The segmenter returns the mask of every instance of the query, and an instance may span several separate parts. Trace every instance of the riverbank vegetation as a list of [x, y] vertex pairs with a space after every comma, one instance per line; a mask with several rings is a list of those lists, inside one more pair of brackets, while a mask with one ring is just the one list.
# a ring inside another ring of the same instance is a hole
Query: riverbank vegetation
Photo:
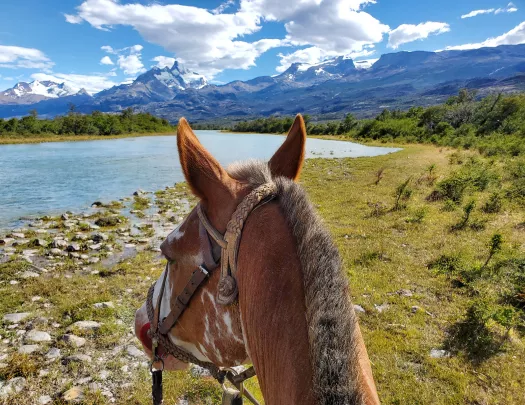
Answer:
[[[341, 253], [367, 347], [382, 403], [411, 405], [522, 404], [525, 379], [525, 163], [522, 157], [485, 157], [476, 152], [426, 145], [408, 145], [402, 151], [384, 156], [352, 159], [307, 159], [300, 180], [331, 233]], [[33, 318], [14, 329], [5, 324], [0, 330], [3, 340], [0, 344], [7, 356], [1, 363], [16, 365], [20, 356], [10, 342], [18, 342], [20, 333], [35, 326], [50, 333], [54, 340], [45, 347], [60, 347], [63, 356], [84, 352], [96, 358], [101, 350], [105, 360], [82, 365], [49, 363], [43, 351], [25, 355], [24, 361], [31, 360], [32, 369], [4, 367], [0, 379], [17, 374], [25, 377], [29, 388], [6, 400], [11, 405], [28, 403], [28, 396], [50, 395], [58, 404], [73, 384], [83, 390], [86, 404], [107, 404], [113, 398], [117, 404], [144, 404], [150, 400], [150, 377], [146, 365], [139, 366], [130, 345], [141, 346], [130, 333], [135, 309], [144, 302], [148, 287], [162, 273], [163, 265], [156, 253], [144, 252], [133, 258], [126, 258], [109, 270], [100, 263], [88, 266], [64, 257], [64, 267], [50, 268], [38, 278], [24, 277], [24, 272], [33, 268], [20, 256], [25, 246], [16, 246], [17, 252], [7, 264], [0, 264], [0, 307], [3, 312], [30, 312]], [[166, 373], [165, 378], [165, 403], [177, 403], [182, 397], [194, 405], [219, 401], [220, 387], [208, 378], [201, 378], [189, 372]], [[93, 320], [103, 323], [103, 329], [95, 333], [85, 333], [86, 344], [83, 348], [71, 349], [60, 338], [73, 321]], [[169, 204], [179, 205], [187, 189], [182, 186], [174, 191], [157, 193], [152, 202], [161, 213], [172, 208]], [[113, 300], [115, 308], [95, 308], [93, 304]], [[101, 229], [112, 239], [112, 231], [121, 232], [118, 226]], [[101, 387], [112, 386], [112, 398]], [[182, 219], [173, 217], [173, 228]], [[85, 233], [72, 229], [69, 234]]]
[[[525, 155], [525, 94], [509, 95], [491, 95], [478, 100], [474, 91], [461, 90], [457, 96], [450, 97], [445, 104], [425, 108], [414, 107], [406, 111], [384, 109], [375, 119], [357, 119], [350, 113], [343, 120], [323, 123], [314, 123], [306, 116], [308, 135], [337, 135], [361, 141], [373, 140], [382, 142], [411, 143], [431, 143], [437, 145], [477, 150], [486, 156], [501, 155]], [[236, 132], [285, 133], [291, 125], [293, 119], [289, 117], [269, 117], [235, 124], [230, 130]]]
[[117, 137], [128, 134], [145, 134], [172, 133], [176, 132], [176, 127], [171, 125], [167, 120], [156, 117], [148, 113], [134, 113], [131, 108], [125, 110], [118, 114], [109, 114], [95, 111], [87, 115], [76, 113], [72, 106], [70, 112], [64, 116], [59, 116], [52, 119], [39, 119], [37, 113], [34, 109], [31, 114], [22, 118], [0, 119], [0, 142], [7, 143], [30, 142], [34, 139], [66, 140], [70, 138], [78, 137], [84, 139], [101, 136], [112, 137]]

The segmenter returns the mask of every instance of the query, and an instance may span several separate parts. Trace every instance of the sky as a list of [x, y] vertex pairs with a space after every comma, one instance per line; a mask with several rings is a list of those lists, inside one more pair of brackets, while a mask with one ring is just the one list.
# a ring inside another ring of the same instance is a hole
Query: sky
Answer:
[[434, 51], [525, 43], [525, 0], [439, 0], [191, 0], [161, 1], [139, 0], [1, 0], [0, 10], [0, 90], [10, 88], [19, 81], [50, 80], [66, 84], [75, 89], [84, 88], [92, 94], [115, 85], [130, 81], [155, 66], [171, 66], [176, 59], [192, 71], [205, 75], [210, 82], [220, 84], [236, 80], [247, 80], [258, 76], [279, 74], [295, 62], [314, 64], [343, 54], [355, 60], [375, 60], [385, 53], [420, 50]]

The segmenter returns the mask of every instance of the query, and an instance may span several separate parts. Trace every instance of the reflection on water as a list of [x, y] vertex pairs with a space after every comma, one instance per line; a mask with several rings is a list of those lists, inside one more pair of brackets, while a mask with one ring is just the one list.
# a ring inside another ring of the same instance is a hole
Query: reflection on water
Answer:
[[[0, 228], [14, 224], [19, 217], [58, 213], [67, 210], [79, 210], [88, 207], [96, 200], [108, 201], [129, 195], [139, 188], [154, 191], [183, 180], [174, 136], [151, 136], [124, 139], [13, 145], [0, 145]], [[195, 131], [206, 148], [224, 165], [237, 160], [252, 158], [269, 159], [283, 141], [285, 137], [253, 134], [228, 134], [215, 131]], [[307, 139], [307, 157], [353, 157], [382, 155], [399, 150], [394, 148], [372, 147], [347, 142], [313, 139]]]

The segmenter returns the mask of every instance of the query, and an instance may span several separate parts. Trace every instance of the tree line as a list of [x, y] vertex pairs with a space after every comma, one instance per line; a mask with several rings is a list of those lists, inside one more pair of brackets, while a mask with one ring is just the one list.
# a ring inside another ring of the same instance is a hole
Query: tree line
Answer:
[[103, 136], [133, 133], [143, 133], [168, 132], [175, 131], [176, 127], [171, 125], [167, 120], [156, 117], [148, 113], [134, 113], [132, 108], [125, 109], [120, 114], [109, 114], [95, 111], [87, 115], [76, 113], [74, 106], [70, 106], [69, 114], [62, 116], [58, 116], [52, 119], [39, 119], [37, 111], [33, 109], [29, 115], [21, 118], [0, 119], [0, 136], [5, 135], [99, 135]]
[[[506, 95], [498, 94], [491, 95], [478, 99], [475, 91], [462, 89], [457, 96], [452, 96], [444, 104], [428, 107], [413, 107], [406, 111], [385, 109], [373, 119], [358, 119], [348, 113], [343, 120], [321, 123], [313, 123], [309, 117], [305, 116], [308, 134], [313, 135], [340, 135], [362, 140], [370, 139], [385, 142], [417, 142], [464, 148], [475, 148], [487, 155], [525, 155], [525, 94]], [[237, 132], [284, 133], [290, 128], [293, 118], [289, 117], [268, 117], [235, 124], [231, 130]]]

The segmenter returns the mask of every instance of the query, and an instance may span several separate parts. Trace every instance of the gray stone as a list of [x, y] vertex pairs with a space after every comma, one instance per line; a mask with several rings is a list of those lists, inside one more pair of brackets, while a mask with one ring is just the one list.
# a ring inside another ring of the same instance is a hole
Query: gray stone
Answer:
[[67, 248], [68, 244], [66, 240], [60, 239], [55, 238], [52, 243], [51, 246], [54, 248], [61, 248], [59, 249]]
[[24, 271], [24, 272], [20, 274], [20, 277], [24, 279], [33, 278], [38, 278], [40, 275], [38, 273], [30, 271]]
[[88, 262], [90, 264], [95, 264], [99, 262], [101, 260], [97, 257], [93, 257], [89, 259]]
[[38, 404], [41, 405], [45, 405], [51, 403], [52, 399], [49, 395], [43, 395], [38, 398]]
[[31, 246], [46, 247], [48, 246], [48, 242], [46, 240], [42, 239], [35, 239], [31, 241]]
[[102, 244], [100, 243], [96, 244], [94, 244], [88, 247], [92, 250], [100, 250], [102, 248]]
[[68, 330], [71, 330], [75, 328], [77, 329], [86, 331], [97, 330], [101, 327], [101, 324], [97, 322], [93, 321], [78, 321], [68, 327]]
[[381, 305], [374, 304], [375, 309], [380, 313], [381, 313], [388, 309], [389, 308], [389, 304], [387, 303], [385, 303]]
[[22, 239], [25, 238], [25, 234], [23, 233], [21, 233], [15, 232], [11, 234], [11, 237], [18, 239]]
[[58, 256], [62, 254], [62, 251], [60, 249], [56, 248], [52, 248], [50, 251], [51, 254], [55, 256]]
[[88, 236], [84, 234], [77, 234], [71, 239], [74, 241], [84, 241], [88, 240]]
[[90, 257], [86, 254], [81, 254], [80, 257], [80, 259], [84, 260], [88, 260], [89, 258]]
[[98, 232], [91, 235], [91, 239], [96, 243], [106, 241], [109, 239], [108, 235], [105, 234], [100, 232]]
[[114, 308], [115, 306], [113, 302], [109, 301], [107, 302], [102, 302], [93, 304], [94, 307], [97, 308]]
[[69, 345], [73, 347], [78, 348], [84, 346], [86, 342], [86, 339], [72, 334], [66, 334], [63, 336], [63, 340]]
[[433, 358], [441, 358], [450, 357], [450, 353], [448, 351], [440, 349], [431, 349], [430, 353], [430, 357]]
[[362, 313], [366, 313], [366, 311], [362, 306], [354, 304], [353, 306], [355, 311], [355, 312]]
[[66, 213], [65, 213], [61, 215], [61, 219], [65, 221], [69, 219], [69, 215]]
[[31, 315], [30, 313], [10, 313], [12, 314], [8, 314], [4, 315], [3, 319], [5, 322], [12, 323], [19, 323]]
[[411, 291], [407, 289], [400, 289], [402, 290], [398, 290], [397, 293], [398, 294], [403, 297], [412, 297], [413, 295], [412, 291]]
[[22, 354], [31, 354], [40, 350], [40, 346], [38, 345], [23, 345], [19, 347], [18, 352]]
[[90, 356], [83, 354], [76, 354], [67, 357], [64, 359], [64, 363], [67, 364], [72, 362], [91, 363], [92, 359]]
[[81, 247], [79, 243], [72, 243], [67, 246], [67, 251], [70, 252], [77, 252], [81, 250]]
[[193, 364], [192, 365], [190, 369], [190, 374], [194, 377], [209, 377], [211, 376], [210, 372], [206, 369], [197, 365]]
[[49, 360], [54, 360], [60, 357], [61, 355], [60, 349], [56, 348], [52, 348], [46, 353], [45, 357]]
[[136, 346], [132, 345], [128, 345], [126, 348], [126, 351], [128, 355], [135, 358], [139, 358], [144, 357], [146, 356], [144, 352], [138, 349]]
[[25, 386], [26, 384], [26, 379], [22, 377], [16, 377], [7, 381], [7, 382], [4, 386], [0, 388], [0, 397], [5, 397], [12, 394], [21, 392]]
[[34, 330], [30, 330], [25, 336], [25, 340], [31, 342], [48, 342], [52, 340], [51, 336], [46, 332]]

